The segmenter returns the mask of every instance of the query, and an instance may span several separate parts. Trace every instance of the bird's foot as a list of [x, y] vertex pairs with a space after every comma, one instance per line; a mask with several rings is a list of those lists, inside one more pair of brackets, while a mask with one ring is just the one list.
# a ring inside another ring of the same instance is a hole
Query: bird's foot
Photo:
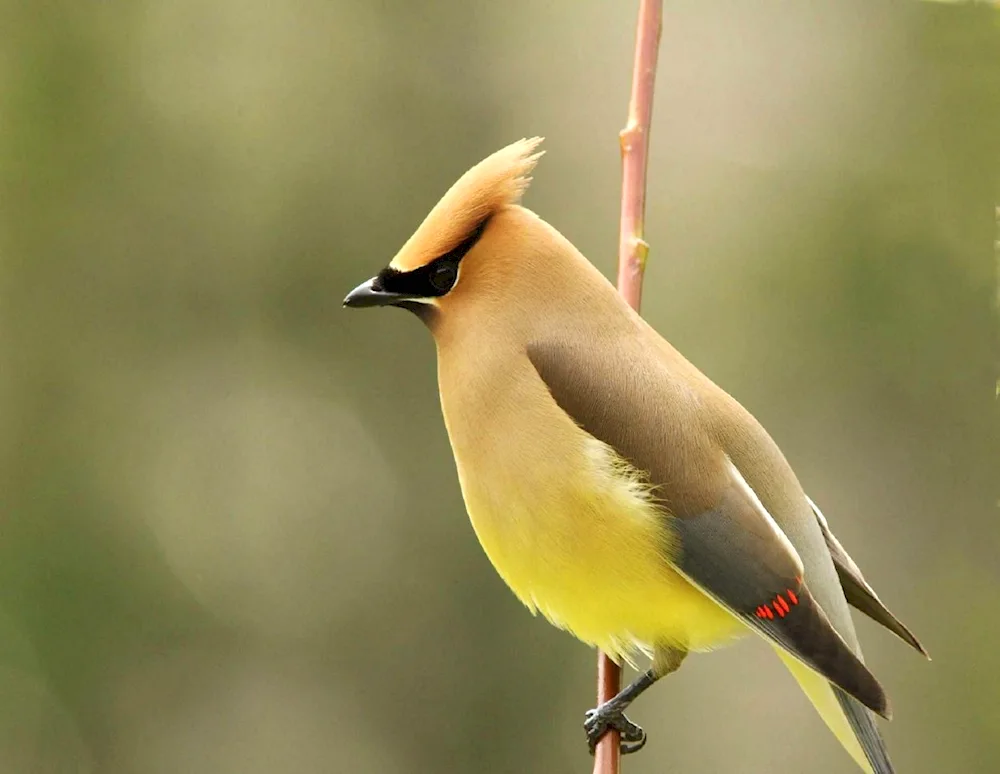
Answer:
[[620, 735], [620, 749], [622, 755], [636, 752], [644, 746], [647, 738], [646, 734], [642, 728], [629, 720], [619, 708], [609, 701], [593, 709], [587, 711], [584, 726], [592, 756], [600, 739], [610, 730], [616, 730]]

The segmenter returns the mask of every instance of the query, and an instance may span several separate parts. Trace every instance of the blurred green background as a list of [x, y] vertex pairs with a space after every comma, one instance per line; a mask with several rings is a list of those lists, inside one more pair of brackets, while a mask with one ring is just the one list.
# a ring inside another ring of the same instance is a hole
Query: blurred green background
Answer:
[[[139, 0], [130, 3], [0, 2], [0, 771], [5, 773], [590, 772], [580, 721], [594, 698], [594, 653], [522, 610], [489, 566], [467, 522], [437, 402], [433, 342], [418, 321], [398, 312], [342, 312], [343, 294], [385, 264], [448, 185], [477, 160], [522, 135], [545, 134], [547, 150], [525, 202], [566, 234], [608, 275], [614, 274], [619, 192], [618, 131], [625, 119], [634, 31], [635, 3], [286, 0]], [[1000, 550], [993, 254], [1000, 140], [1000, 22], [987, 4], [667, 2], [654, 120], [647, 235], [652, 247], [643, 312], [681, 351], [752, 410], [777, 439], [840, 537], [889, 606], [920, 635], [936, 660], [929, 665], [866, 620], [858, 620], [869, 663], [890, 691], [897, 718], [884, 729], [899, 772], [1000, 772]], [[849, 772], [855, 770], [767, 646], [749, 640], [716, 654], [696, 657], [634, 707], [651, 740], [624, 772]]]

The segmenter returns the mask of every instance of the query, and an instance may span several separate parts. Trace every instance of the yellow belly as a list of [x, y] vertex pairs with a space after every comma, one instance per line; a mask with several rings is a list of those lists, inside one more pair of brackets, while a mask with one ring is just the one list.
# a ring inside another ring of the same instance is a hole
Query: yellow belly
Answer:
[[482, 546], [500, 575], [523, 603], [582, 640], [627, 661], [634, 651], [666, 644], [698, 651], [719, 645], [747, 631], [738, 620], [685, 580], [669, 565], [670, 538], [665, 517], [654, 509], [639, 487], [619, 475], [620, 465], [599, 462], [607, 447], [599, 446], [577, 469], [579, 476], [544, 479], [506, 481], [496, 474], [480, 481], [459, 471], [470, 517]]

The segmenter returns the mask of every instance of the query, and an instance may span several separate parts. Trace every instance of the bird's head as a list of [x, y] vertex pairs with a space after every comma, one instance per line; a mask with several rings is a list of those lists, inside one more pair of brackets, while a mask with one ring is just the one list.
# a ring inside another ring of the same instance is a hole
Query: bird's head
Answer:
[[414, 312], [429, 325], [460, 296], [471, 291], [466, 286], [480, 288], [494, 284], [506, 263], [496, 256], [512, 253], [511, 239], [520, 240], [534, 227], [547, 228], [533, 215], [517, 205], [530, 180], [529, 174], [541, 155], [537, 150], [541, 137], [518, 141], [494, 153], [467, 171], [444, 195], [388, 265], [374, 277], [352, 290], [343, 301], [346, 307], [400, 306]]

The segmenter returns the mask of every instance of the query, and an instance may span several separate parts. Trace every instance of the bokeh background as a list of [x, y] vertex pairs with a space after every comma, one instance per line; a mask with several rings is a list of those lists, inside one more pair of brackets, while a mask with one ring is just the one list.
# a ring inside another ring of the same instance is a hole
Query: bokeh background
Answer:
[[[547, 150], [525, 202], [570, 237], [607, 275], [614, 275], [619, 191], [618, 131], [625, 119], [634, 31], [635, 3], [286, 0], [137, 0], [133, 2], [0, 2], [0, 771], [11, 774], [590, 772], [580, 720], [594, 698], [594, 653], [519, 608], [479, 550], [465, 514], [437, 402], [433, 342], [416, 319], [399, 312], [342, 311], [344, 293], [386, 263], [442, 192], [467, 167], [515, 138], [544, 134]], [[858, 620], [869, 662], [891, 692], [897, 718], [883, 729], [900, 772], [1000, 772], [1000, 449], [997, 432], [994, 207], [1000, 198], [1000, 11], [986, 4], [827, 2], [758, 4], [668, 0], [657, 89], [650, 170], [645, 316], [692, 360], [751, 409], [777, 440], [882, 598], [922, 637], [935, 659], [928, 664], [866, 620]], [[765, 644], [751, 641], [695, 658], [634, 707], [651, 740], [624, 772], [851, 772], [852, 765]]]

